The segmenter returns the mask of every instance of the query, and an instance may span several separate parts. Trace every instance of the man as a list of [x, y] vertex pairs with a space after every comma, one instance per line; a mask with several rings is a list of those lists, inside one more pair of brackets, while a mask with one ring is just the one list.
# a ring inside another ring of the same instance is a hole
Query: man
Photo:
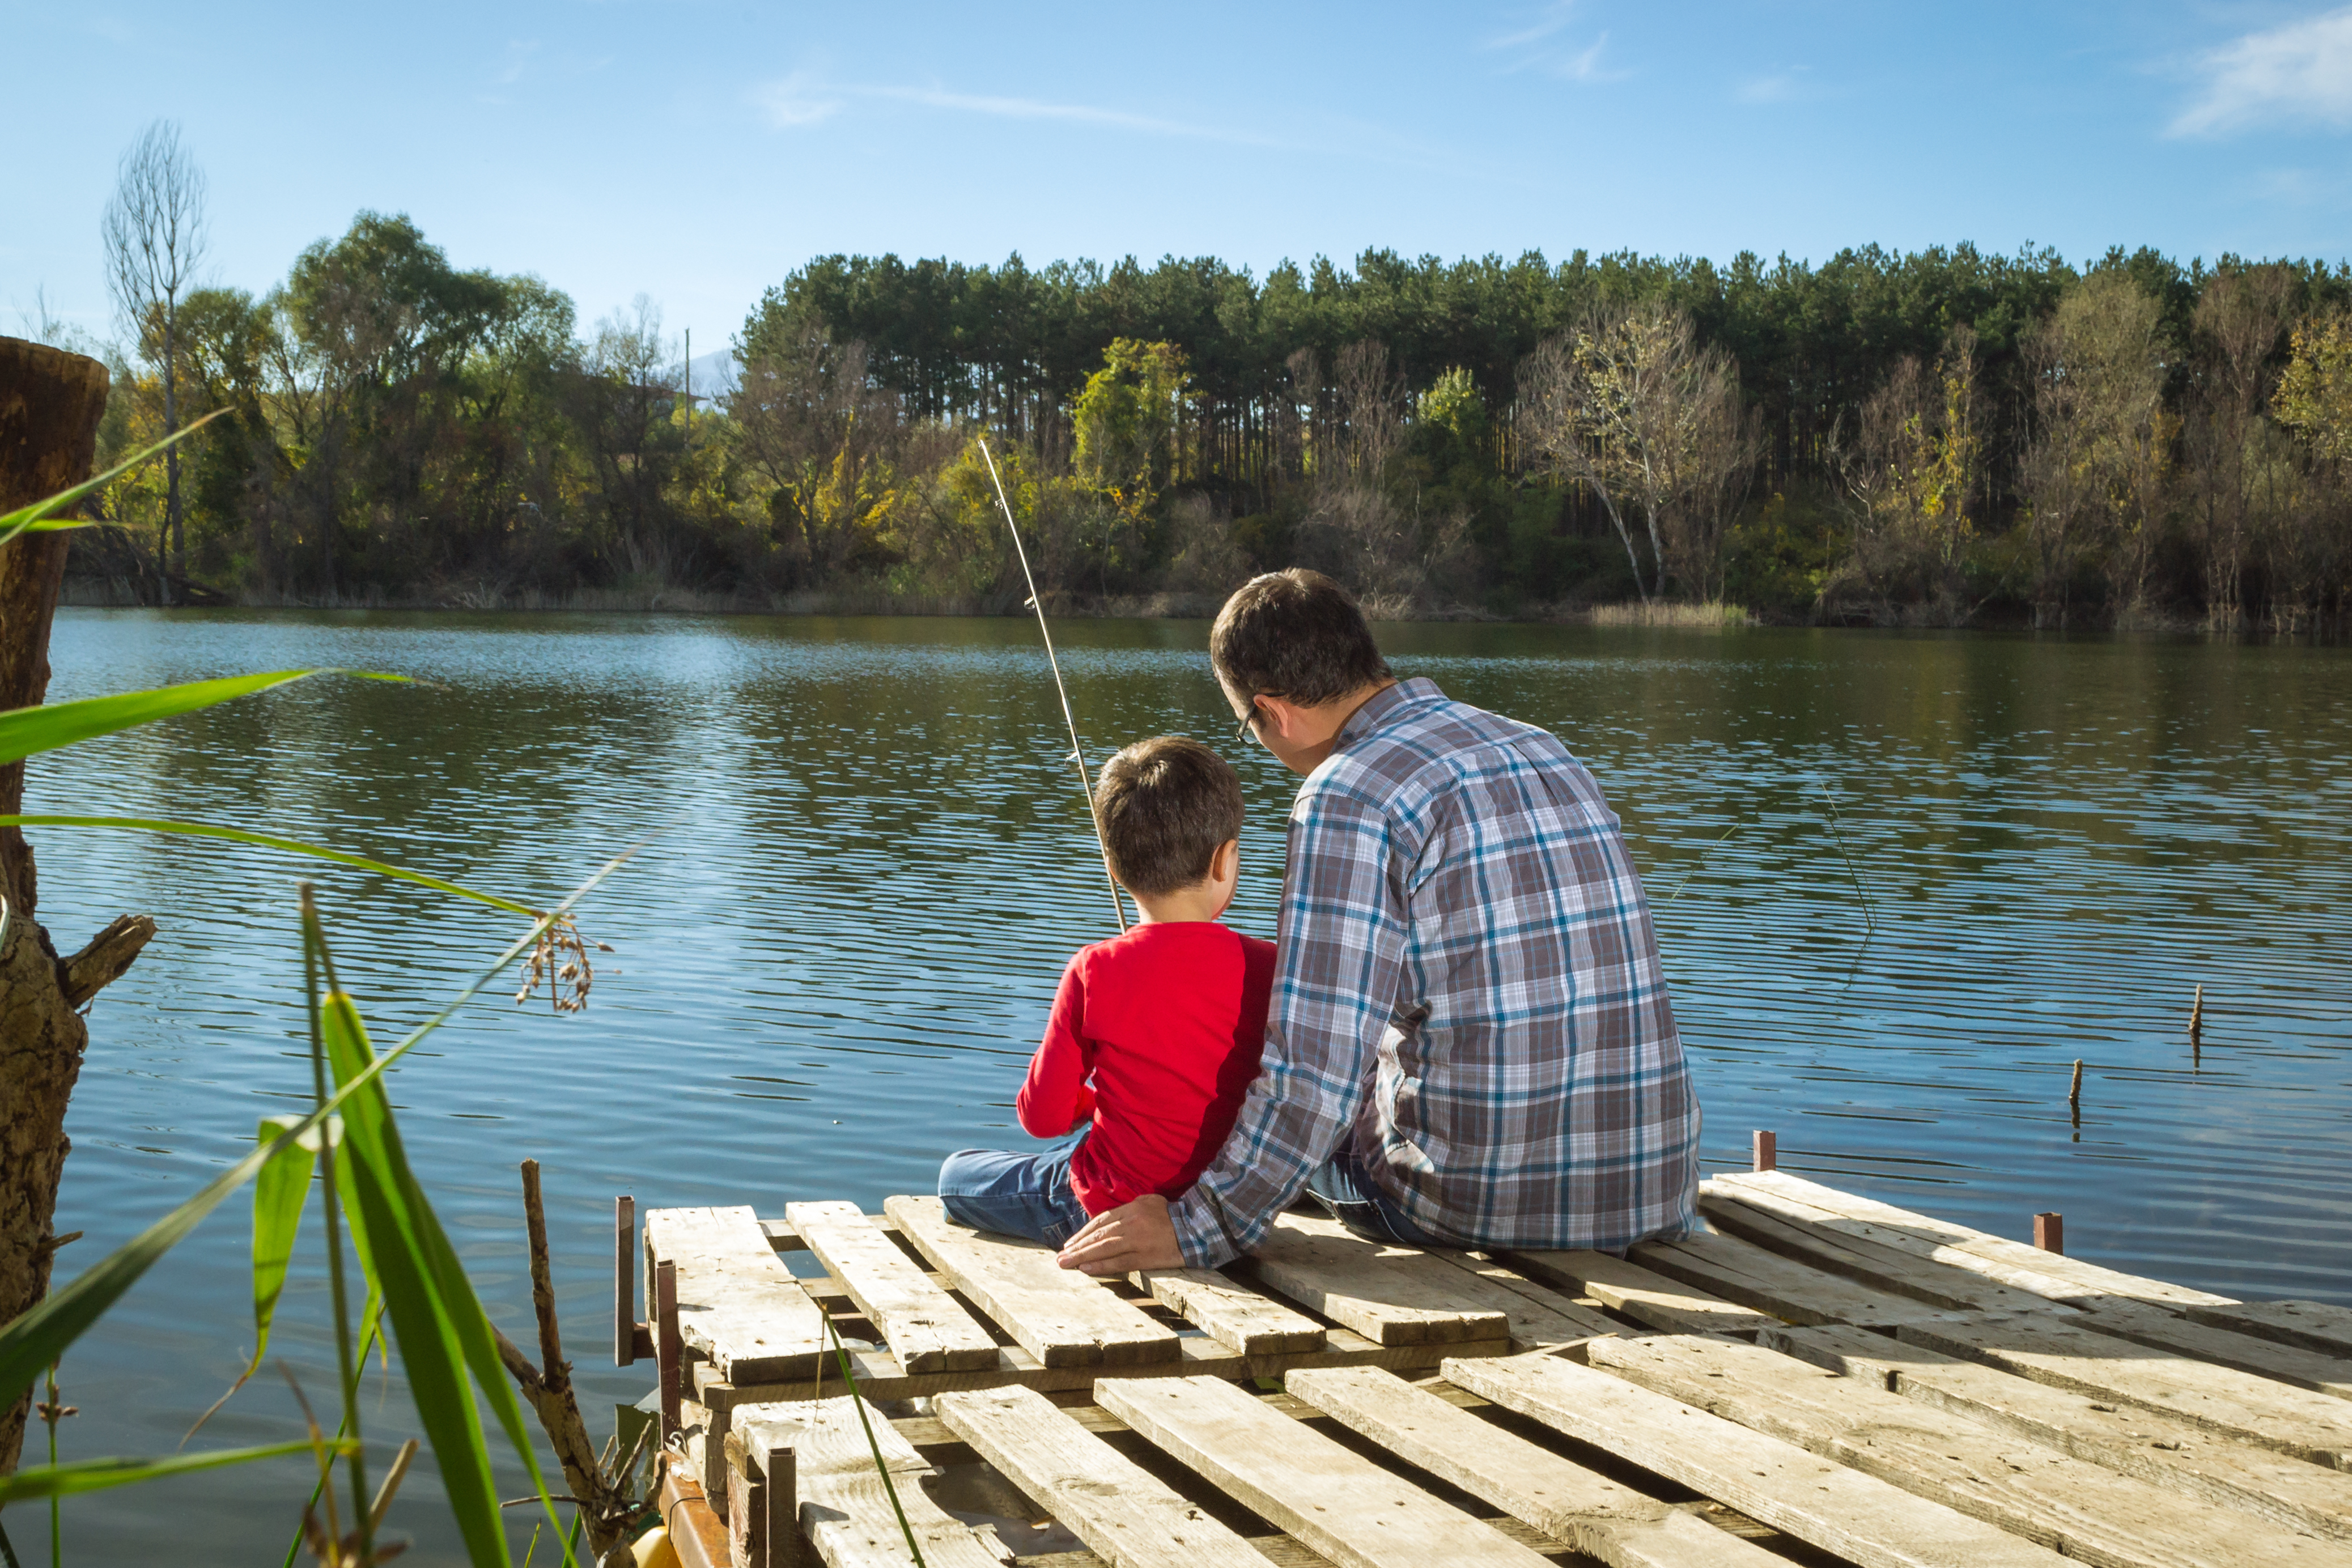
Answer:
[[1327, 577], [1296, 569], [1256, 578], [1231, 596], [1212, 630], [1212, 664], [1241, 726], [1306, 780], [1293, 806], [1265, 1062], [1221, 1154], [1177, 1201], [1149, 1194], [1094, 1218], [1062, 1248], [1062, 1265], [1097, 1274], [1223, 1263], [1253, 1248], [1281, 1209], [1307, 1191], [1357, 1234], [1419, 1246], [1623, 1249], [1641, 1239], [1682, 1234], [1694, 1225], [1699, 1121], [1643, 895], [1615, 818], [1588, 770], [1549, 733], [1449, 700], [1430, 680], [1395, 681], [1352, 600]]

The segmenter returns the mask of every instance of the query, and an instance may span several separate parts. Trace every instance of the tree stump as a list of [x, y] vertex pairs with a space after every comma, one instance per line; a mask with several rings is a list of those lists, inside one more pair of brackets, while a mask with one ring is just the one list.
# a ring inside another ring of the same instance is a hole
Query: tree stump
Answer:
[[[57, 1242], [52, 1221], [68, 1144], [63, 1123], [89, 1035], [78, 1009], [126, 969], [155, 930], [149, 916], [121, 916], [78, 955], [62, 959], [35, 916], [37, 891], [32, 849], [16, 828], [0, 828], [0, 895], [6, 899], [7, 928], [0, 943], [0, 1323], [13, 1319], [39, 1301], [47, 1291]], [[89, 477], [109, 383], [108, 371], [97, 361], [15, 339], [0, 338], [0, 512], [20, 507]], [[0, 711], [42, 703], [49, 674], [47, 644], [68, 552], [65, 533], [25, 533], [0, 549]], [[31, 1398], [29, 1391], [0, 1413], [0, 1475], [16, 1466]], [[0, 766], [0, 814], [21, 810], [25, 763]]]

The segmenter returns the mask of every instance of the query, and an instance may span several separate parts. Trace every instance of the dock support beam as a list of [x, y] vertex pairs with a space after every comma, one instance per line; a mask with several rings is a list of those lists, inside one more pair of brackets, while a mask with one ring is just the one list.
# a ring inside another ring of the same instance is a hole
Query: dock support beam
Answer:
[[682, 1343], [679, 1328], [675, 1261], [664, 1259], [656, 1267], [656, 1358], [662, 1425], [661, 1435], [666, 1443], [681, 1430]]
[[1758, 1130], [1752, 1133], [1752, 1169], [1758, 1173], [1771, 1172], [1777, 1168], [1777, 1136], [1772, 1131]]
[[2033, 1216], [2033, 1244], [2038, 1249], [2060, 1255], [2063, 1255], [2063, 1217], [2060, 1212], [2039, 1212]]
[[615, 1198], [615, 1244], [614, 1315], [614, 1352], [615, 1367], [627, 1367], [635, 1363], [637, 1321], [634, 1312], [635, 1225], [634, 1197], [623, 1194]]

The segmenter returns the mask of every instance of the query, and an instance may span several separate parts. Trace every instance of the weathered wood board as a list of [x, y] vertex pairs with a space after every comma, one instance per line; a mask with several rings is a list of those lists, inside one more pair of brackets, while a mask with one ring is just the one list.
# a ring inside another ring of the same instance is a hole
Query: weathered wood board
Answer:
[[2211, 1529], [2211, 1509], [2197, 1500], [1815, 1366], [1768, 1348], [1697, 1336], [1659, 1336], [1594, 1343], [1589, 1348], [1592, 1366], [1783, 1440], [2082, 1561], [2110, 1568], [2248, 1568], [2279, 1563], [2308, 1568], [2352, 1568], [2352, 1548], [2249, 1517], [2226, 1532]]
[[1900, 1337], [1908, 1342], [2076, 1392], [2137, 1405], [2320, 1464], [2352, 1469], [2352, 1402], [2107, 1335], [2042, 1314], [1997, 1314], [1901, 1325]]
[[913, 1373], [990, 1368], [997, 1364], [996, 1341], [853, 1204], [845, 1202], [788, 1203], [785, 1215], [805, 1244], [880, 1333], [904, 1370]]
[[1134, 1273], [1129, 1280], [1224, 1346], [1244, 1355], [1266, 1355], [1313, 1351], [1325, 1346], [1325, 1329], [1301, 1313], [1211, 1270], [1177, 1269]]
[[1749, 1201], [1729, 1184], [1714, 1178], [1699, 1184], [1701, 1213], [1721, 1231], [1821, 1269], [1947, 1310], [1982, 1312], [2037, 1310], [2073, 1311], [2071, 1306], [2000, 1282], [1983, 1274], [1860, 1236], [1774, 1213]]
[[1559, 1346], [1599, 1335], [1626, 1332], [1623, 1325], [1543, 1284], [1520, 1274], [1485, 1254], [1447, 1250], [1430, 1253], [1473, 1277], [1476, 1297], [1506, 1313], [1513, 1349], [1519, 1352]]
[[2083, 1325], [2138, 1343], [2352, 1400], [2352, 1360], [2184, 1318], [2164, 1309], [2117, 1297], [2086, 1301], [2088, 1312]]
[[2054, 1448], [2216, 1507], [2352, 1542], [2352, 1477], [2156, 1412], [2069, 1391], [1871, 1333], [1843, 1327], [1778, 1330], [1762, 1337], [1766, 1345], [1930, 1406]]
[[1777, 1171], [1727, 1174], [1712, 1178], [1759, 1207], [1969, 1270], [2036, 1294], [2060, 1300], [2114, 1294], [2177, 1307], [2231, 1304], [2231, 1299], [2152, 1279], [2131, 1275], [1854, 1195]]
[[1538, 1568], [1546, 1558], [1397, 1477], [1330, 1438], [1266, 1407], [1228, 1382], [1213, 1378], [1140, 1379], [1106, 1377], [1097, 1385], [1097, 1402], [1160, 1448], [1202, 1475], [1270, 1522], [1344, 1568], [1429, 1568], [1437, 1563], [1468, 1568]]
[[649, 1284], [657, 1260], [676, 1266], [679, 1333], [685, 1343], [707, 1355], [731, 1382], [760, 1382], [808, 1376], [827, 1350], [822, 1314], [769, 1247], [752, 1209], [740, 1207], [649, 1209], [644, 1220]]
[[1101, 1559], [1119, 1568], [1264, 1568], [1265, 1560], [1242, 1537], [1206, 1514], [1033, 1390], [1013, 1389], [941, 1395], [935, 1403], [938, 1418], [1078, 1537]]
[[1285, 1378], [1287, 1390], [1395, 1454], [1553, 1538], [1566, 1541], [1612, 1568], [1776, 1568], [1785, 1561], [1673, 1505], [1655, 1500], [1526, 1440], [1385, 1371], [1375, 1369], [1314, 1369], [1293, 1372]]
[[1082, 1272], [1059, 1268], [1054, 1251], [1037, 1244], [978, 1232], [951, 1222], [937, 1197], [900, 1197], [887, 1198], [885, 1212], [929, 1261], [1046, 1367], [1121, 1365], [1177, 1360], [1179, 1335]]
[[1507, 1250], [1496, 1254], [1506, 1264], [1545, 1284], [1586, 1295], [1648, 1327], [1676, 1333], [1717, 1333], [1744, 1338], [1780, 1325], [1780, 1321], [1606, 1253], [1580, 1250]]
[[1890, 1328], [1904, 1322], [1937, 1317], [1948, 1310], [1849, 1280], [1728, 1235], [1697, 1235], [1672, 1242], [1649, 1243], [1632, 1248], [1628, 1257], [1640, 1265], [1745, 1306], [1798, 1324], [1844, 1322], [1863, 1326]]
[[1446, 1379], [1522, 1415], [1681, 1483], [1864, 1568], [2056, 1568], [2063, 1560], [2053, 1552], [1789, 1444], [1588, 1367], [1542, 1354], [1445, 1363]]
[[[1013, 1559], [991, 1531], [975, 1530], [949, 1515], [931, 1500], [919, 1479], [930, 1467], [880, 1413], [866, 1406], [861, 1426], [859, 1400], [841, 1399], [748, 1405], [736, 1410], [735, 1434], [744, 1448], [757, 1452], [790, 1447], [794, 1452], [800, 1528], [832, 1568], [902, 1568], [910, 1559], [893, 1504], [903, 1511], [926, 1563], [940, 1568], [1002, 1568]], [[877, 1466], [868, 1433], [890, 1477], [887, 1486]]]
[[2224, 1329], [2266, 1338], [2327, 1355], [2352, 1358], [2352, 1308], [2315, 1301], [2281, 1301], [2237, 1303], [2224, 1306], [2192, 1306], [2184, 1310], [2189, 1318]]
[[1336, 1221], [1293, 1212], [1278, 1216], [1245, 1264], [1250, 1273], [1273, 1290], [1381, 1344], [1438, 1343], [1508, 1338], [1508, 1314], [1485, 1295], [1465, 1290], [1464, 1272], [1421, 1250], [1356, 1238]]

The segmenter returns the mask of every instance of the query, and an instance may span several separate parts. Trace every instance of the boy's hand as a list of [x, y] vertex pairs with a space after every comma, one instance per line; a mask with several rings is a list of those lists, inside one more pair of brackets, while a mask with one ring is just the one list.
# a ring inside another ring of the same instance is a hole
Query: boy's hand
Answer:
[[1155, 1194], [1147, 1194], [1129, 1203], [1095, 1216], [1066, 1243], [1057, 1259], [1062, 1268], [1079, 1270], [1097, 1277], [1184, 1266], [1166, 1198]]

